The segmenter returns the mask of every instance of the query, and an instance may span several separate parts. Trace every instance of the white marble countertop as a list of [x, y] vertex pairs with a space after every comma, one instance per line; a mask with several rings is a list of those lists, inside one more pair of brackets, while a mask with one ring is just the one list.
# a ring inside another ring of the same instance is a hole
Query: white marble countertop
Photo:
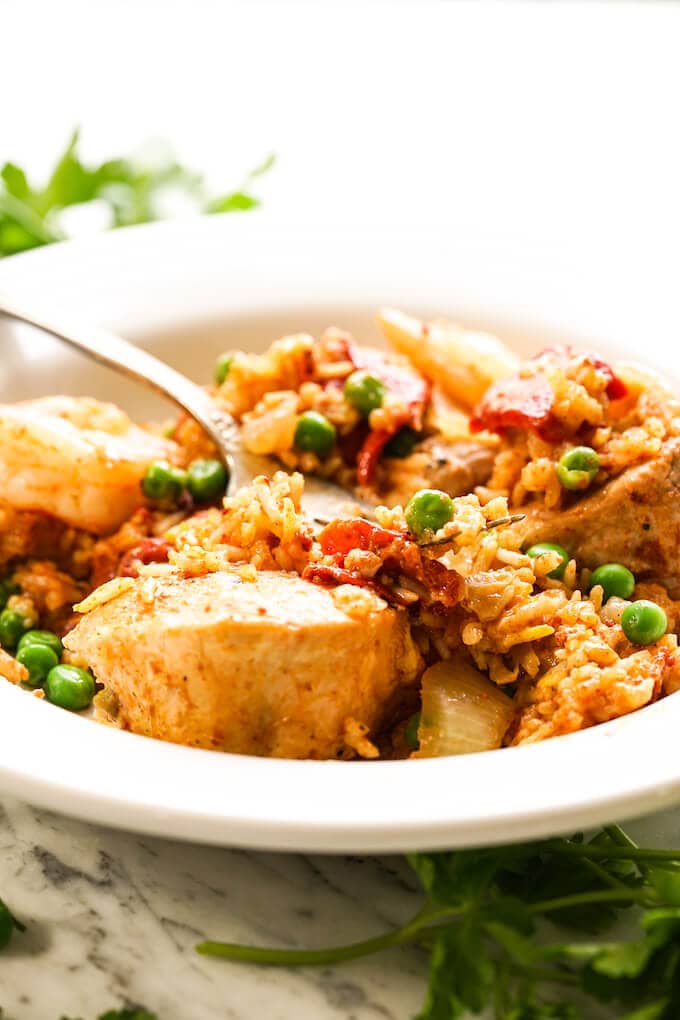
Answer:
[[412, 914], [419, 900], [416, 882], [401, 858], [345, 858], [253, 853], [180, 844], [88, 826], [10, 800], [0, 803], [0, 894], [27, 927], [25, 935], [16, 936], [0, 960], [0, 1006], [9, 1020], [58, 1020], [63, 1015], [92, 1020], [106, 1009], [142, 1003], [162, 1020], [377, 1020], [407, 1020], [416, 1013], [423, 996], [426, 959], [418, 950], [403, 950], [330, 968], [290, 970], [266, 969], [200, 957], [193, 947], [203, 937], [277, 945], [321, 946], [375, 935]]
[[[0, 1006], [8, 1020], [58, 1020], [63, 1016], [94, 1020], [103, 1010], [142, 1004], [165, 1020], [412, 1020], [424, 999], [427, 957], [417, 949], [399, 949], [335, 967], [280, 970], [202, 958], [194, 952], [195, 943], [205, 937], [270, 945], [309, 947], [343, 943], [376, 935], [412, 914], [421, 900], [416, 882], [401, 858], [328, 857], [255, 853], [179, 844], [82, 824], [10, 800], [0, 804], [0, 893], [28, 930], [15, 938], [0, 960]], [[653, 816], [628, 828], [644, 843], [660, 845], [680, 845], [680, 810]]]

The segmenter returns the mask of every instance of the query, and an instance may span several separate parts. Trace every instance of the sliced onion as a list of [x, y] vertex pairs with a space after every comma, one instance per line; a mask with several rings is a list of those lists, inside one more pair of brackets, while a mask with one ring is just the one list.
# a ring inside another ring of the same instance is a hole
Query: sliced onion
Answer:
[[293, 445], [299, 406], [299, 398], [297, 394], [289, 391], [282, 391], [277, 393], [270, 394], [265, 398], [266, 406], [261, 412], [245, 415], [241, 426], [241, 439], [247, 450], [255, 454], [262, 455], [287, 452]]
[[417, 757], [431, 757], [464, 754], [499, 748], [514, 714], [513, 701], [462, 656], [440, 662], [426, 670], [422, 679], [422, 697], [421, 720], [418, 732], [419, 746]]

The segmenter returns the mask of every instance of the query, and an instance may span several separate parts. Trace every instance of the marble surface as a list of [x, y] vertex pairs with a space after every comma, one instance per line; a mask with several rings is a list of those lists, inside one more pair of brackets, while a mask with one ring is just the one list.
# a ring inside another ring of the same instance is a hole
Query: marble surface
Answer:
[[142, 1003], [164, 1020], [407, 1020], [415, 1014], [422, 999], [426, 960], [417, 950], [401, 950], [332, 968], [287, 971], [259, 968], [200, 957], [193, 951], [195, 943], [205, 937], [265, 944], [318, 946], [372, 936], [410, 915], [420, 899], [414, 880], [400, 858], [344, 858], [252, 853], [179, 844], [91, 826], [59, 817], [12, 800], [0, 804], [0, 894], [28, 927], [26, 934], [15, 938], [0, 960], [0, 1004], [9, 1020], [58, 1020], [63, 1015], [92, 1020], [106, 1009]]
[[[255, 853], [195, 846], [128, 834], [69, 820], [9, 799], [0, 804], [0, 893], [29, 929], [15, 939], [0, 961], [0, 1006], [8, 1020], [58, 1020], [62, 1015], [92, 1020], [106, 1009], [141, 1003], [165, 1020], [412, 1020], [422, 1000], [428, 961], [417, 949], [402, 949], [332, 968], [285, 970], [259, 968], [199, 957], [193, 947], [203, 937], [277, 945], [316, 946], [350, 941], [379, 933], [413, 913], [421, 899], [413, 878], [401, 858], [328, 857]], [[680, 845], [680, 810], [652, 816], [629, 827], [639, 840], [656, 845]]]

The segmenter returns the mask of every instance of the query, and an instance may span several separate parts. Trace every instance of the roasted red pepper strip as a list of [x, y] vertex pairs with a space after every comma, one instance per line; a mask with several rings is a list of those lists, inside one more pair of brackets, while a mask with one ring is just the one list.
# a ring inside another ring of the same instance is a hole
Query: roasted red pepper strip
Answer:
[[[372, 482], [382, 450], [392, 435], [407, 424], [417, 431], [421, 431], [431, 389], [430, 383], [409, 367], [388, 361], [383, 353], [371, 348], [364, 348], [348, 341], [343, 341], [348, 359], [355, 368], [369, 372], [381, 380], [389, 391], [405, 406], [402, 420], [395, 419], [391, 430], [375, 430], [364, 437], [358, 450], [354, 452], [354, 441], [361, 439], [362, 429], [358, 427], [352, 435], [352, 440], [340, 444], [343, 457], [346, 462], [349, 451], [352, 464], [356, 456], [357, 476], [359, 484], [366, 485]], [[338, 385], [334, 380], [332, 385]]]
[[491, 385], [469, 419], [471, 432], [485, 431], [502, 432], [509, 428], [531, 428], [540, 436], [546, 440], [553, 441], [563, 438], [563, 431], [553, 412], [554, 393], [550, 384], [545, 377], [540, 375], [528, 378], [514, 377]]
[[378, 461], [385, 446], [394, 433], [386, 430], [376, 430], [369, 433], [359, 451], [356, 464], [357, 480], [360, 485], [369, 485], [374, 477]]

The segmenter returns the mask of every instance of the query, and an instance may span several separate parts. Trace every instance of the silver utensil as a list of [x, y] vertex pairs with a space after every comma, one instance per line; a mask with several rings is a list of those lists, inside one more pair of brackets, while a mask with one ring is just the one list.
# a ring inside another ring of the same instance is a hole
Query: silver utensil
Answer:
[[[0, 314], [35, 327], [66, 343], [92, 359], [149, 387], [176, 404], [201, 426], [215, 444], [221, 458], [230, 471], [227, 495], [232, 495], [258, 475], [271, 475], [283, 467], [272, 458], [252, 454], [243, 447], [238, 423], [224, 409], [220, 408], [206, 391], [182, 374], [143, 349], [110, 332], [66, 320], [58, 321], [26, 309], [4, 295], [0, 295]], [[357, 502], [364, 511], [369, 508], [332, 482], [307, 476], [302, 508], [308, 517], [321, 521], [330, 520]]]

